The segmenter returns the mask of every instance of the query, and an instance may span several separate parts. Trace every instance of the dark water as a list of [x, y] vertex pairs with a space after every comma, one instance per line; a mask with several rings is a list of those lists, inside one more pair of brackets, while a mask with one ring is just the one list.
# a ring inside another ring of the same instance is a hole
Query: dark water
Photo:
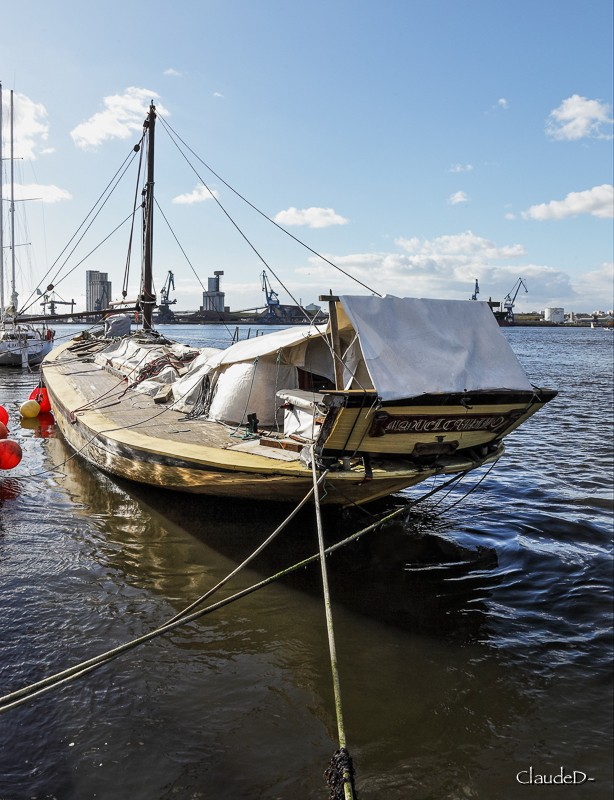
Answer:
[[[329, 559], [345, 725], [360, 800], [512, 800], [524, 798], [610, 798], [612, 790], [611, 672], [612, 660], [612, 334], [601, 329], [516, 329], [504, 331], [534, 382], [559, 388], [560, 396], [508, 440], [508, 454], [470, 495], [462, 497], [484, 471], [419, 514], [407, 515]], [[112, 798], [116, 800], [327, 798], [328, 792], [322, 774], [338, 745], [318, 567], [307, 569], [137, 649], [94, 672], [0, 716], [0, 800]], [[168, 496], [126, 486], [93, 471], [71, 455], [43, 419], [20, 426], [18, 409], [38, 380], [36, 375], [0, 370], [0, 403], [9, 410], [11, 435], [21, 441], [25, 456], [19, 467], [0, 476], [0, 674], [3, 695], [159, 626], [224, 576], [280, 522], [285, 513], [277, 508]], [[233, 590], [250, 584], [318, 548], [311, 512], [294, 521], [269, 553], [231, 583]], [[369, 524], [369, 513], [327, 514], [324, 536], [336, 539]], [[210, 330], [176, 327], [171, 333], [197, 341]], [[575, 772], [580, 785], [542, 784]], [[402, 504], [402, 495], [370, 512]]]

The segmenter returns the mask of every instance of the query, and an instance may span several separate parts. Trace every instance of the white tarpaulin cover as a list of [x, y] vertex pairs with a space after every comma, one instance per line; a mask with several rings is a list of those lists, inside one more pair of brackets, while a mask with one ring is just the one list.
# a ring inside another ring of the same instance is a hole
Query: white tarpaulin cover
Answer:
[[295, 347], [302, 343], [306, 344], [309, 340], [320, 335], [313, 328], [305, 326], [298, 326], [240, 341], [221, 352], [209, 361], [211, 366], [234, 363], [253, 360], [260, 357], [275, 353], [284, 348]]
[[[363, 355], [375, 389], [383, 400], [394, 400], [423, 394], [503, 389], [514, 390], [532, 390], [531, 385], [510, 346], [504, 337], [490, 308], [486, 302], [386, 297], [344, 296], [339, 299], [350, 323], [358, 334]], [[340, 327], [345, 322], [340, 314]]]

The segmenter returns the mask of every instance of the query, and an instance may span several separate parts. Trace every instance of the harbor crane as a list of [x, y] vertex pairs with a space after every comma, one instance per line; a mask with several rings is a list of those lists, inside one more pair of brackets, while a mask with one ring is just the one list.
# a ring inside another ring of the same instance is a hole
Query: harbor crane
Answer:
[[513, 310], [516, 298], [518, 293], [521, 288], [524, 288], [526, 294], [528, 293], [528, 289], [523, 279], [519, 278], [514, 285], [511, 290], [506, 296], [503, 303], [503, 307], [506, 313], [506, 320], [509, 324], [513, 324], [514, 318]]
[[261, 275], [262, 281], [262, 289], [264, 293], [267, 310], [268, 319], [277, 319], [280, 315], [280, 303], [278, 295], [271, 287], [266, 273], [264, 270]]
[[45, 294], [41, 303], [41, 305], [43, 308], [43, 313], [46, 314], [46, 306], [49, 305], [49, 312], [51, 316], [56, 316], [56, 305], [71, 305], [71, 315], [74, 311], [75, 300], [71, 298], [71, 301], [65, 301], [56, 299], [56, 297]]
[[160, 291], [160, 299], [158, 316], [157, 321], [162, 323], [171, 321], [174, 319], [174, 315], [169, 306], [177, 302], [176, 298], [172, 300], [169, 299], [170, 288], [175, 289], [174, 278], [173, 272], [169, 270], [164, 284]]

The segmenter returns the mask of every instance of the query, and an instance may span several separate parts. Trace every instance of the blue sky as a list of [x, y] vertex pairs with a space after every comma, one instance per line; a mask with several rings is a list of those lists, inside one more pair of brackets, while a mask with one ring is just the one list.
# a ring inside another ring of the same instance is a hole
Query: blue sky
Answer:
[[[517, 312], [560, 306], [575, 312], [612, 309], [612, 0], [311, 0], [192, 0], [91, 3], [24, 1], [4, 6], [0, 31], [0, 80], [3, 86], [4, 156], [8, 157], [8, 97], [15, 90], [15, 198], [36, 198], [17, 205], [16, 241], [31, 243], [17, 248], [19, 296], [23, 303], [36, 283], [45, 288], [47, 271], [72, 274], [56, 283], [57, 296], [84, 308], [85, 268], [107, 271], [119, 298], [125, 268], [127, 235], [124, 229], [80, 266], [76, 263], [111, 230], [96, 227], [67, 264], [58, 257], [140, 135], [149, 101], [202, 160], [265, 214], [366, 286], [382, 294], [469, 299], [478, 278], [481, 300], [502, 300], [521, 277], [529, 290], [516, 296]], [[162, 219], [156, 222], [155, 276], [158, 289], [173, 270], [178, 311], [198, 308], [207, 278], [220, 269], [227, 304], [234, 310], [263, 305], [260, 275], [265, 268], [282, 302], [315, 302], [320, 293], [365, 293], [365, 289], [249, 212], [218, 178], [199, 165], [199, 178], [178, 157], [162, 127], [158, 125], [156, 189], [158, 202], [189, 260], [180, 252]], [[135, 186], [128, 182], [104, 221], [113, 227], [128, 214]], [[201, 177], [244, 231], [264, 261], [236, 233], [209, 194], [198, 187]], [[132, 296], [138, 284], [135, 256], [129, 282]]]

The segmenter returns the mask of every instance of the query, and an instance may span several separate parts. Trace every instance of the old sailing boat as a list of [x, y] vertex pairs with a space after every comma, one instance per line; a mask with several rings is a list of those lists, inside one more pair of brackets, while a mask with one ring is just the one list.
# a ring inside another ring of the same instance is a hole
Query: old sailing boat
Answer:
[[81, 335], [52, 351], [43, 362], [42, 373], [59, 429], [71, 447], [96, 467], [115, 476], [166, 489], [223, 497], [294, 502], [301, 501], [313, 486], [314, 474], [326, 475], [322, 501], [336, 506], [362, 504], [417, 484], [437, 474], [465, 473], [500, 457], [503, 439], [557, 394], [531, 385], [500, 331], [486, 303], [371, 296], [328, 297], [330, 316], [326, 327], [292, 328], [237, 343], [224, 350], [197, 349], [168, 340], [153, 329], [152, 238], [156, 109], [152, 103], [145, 121], [142, 143], [146, 146], [148, 172], [144, 190], [142, 290], [138, 301], [143, 328], [132, 334], [129, 321], [116, 314], [97, 335]]
[[10, 92], [10, 197], [9, 209], [10, 229], [10, 287], [11, 291], [9, 305], [5, 308], [4, 220], [4, 193], [3, 168], [2, 87], [0, 83], [0, 170], [2, 174], [0, 178], [0, 366], [11, 366], [26, 367], [40, 363], [53, 347], [53, 333], [46, 325], [39, 328], [18, 318], [18, 295], [16, 289], [15, 228], [14, 167], [14, 104], [13, 91]]

